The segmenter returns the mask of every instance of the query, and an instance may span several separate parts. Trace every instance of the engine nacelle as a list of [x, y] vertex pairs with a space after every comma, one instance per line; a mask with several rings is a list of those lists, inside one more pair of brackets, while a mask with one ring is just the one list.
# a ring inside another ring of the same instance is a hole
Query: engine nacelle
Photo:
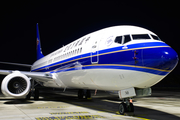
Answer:
[[14, 97], [17, 98], [26, 96], [29, 92], [31, 85], [30, 78], [29, 78], [25, 75], [18, 71], [16, 71], [6, 76], [3, 80], [1, 85], [1, 89], [3, 94], [10, 97]]

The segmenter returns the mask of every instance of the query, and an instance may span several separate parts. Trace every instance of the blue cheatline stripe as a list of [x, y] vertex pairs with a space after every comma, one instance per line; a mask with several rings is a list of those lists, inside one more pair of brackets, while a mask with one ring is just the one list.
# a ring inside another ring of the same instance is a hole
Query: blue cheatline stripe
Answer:
[[148, 42], [146, 43], [140, 43], [129, 45], [127, 45], [128, 49], [123, 49], [124, 46], [116, 47], [112, 48], [99, 51], [99, 55], [100, 54], [116, 51], [124, 51], [134, 49], [145, 49], [146, 48], [147, 49], [149, 47], [159, 47], [164, 46], [165, 47], [169, 47], [166, 43], [162, 42]]
[[52, 71], [51, 73], [67, 72], [68, 71], [82, 70], [93, 69], [111, 69], [126, 70], [131, 70], [144, 72], [160, 75], [165, 75], [169, 73], [171, 71], [167, 70], [163, 70], [152, 68], [144, 67], [140, 66], [124, 65], [108, 64], [92, 64], [94, 65], [89, 65], [79, 66], [67, 68], [56, 70], [58, 71]]
[[[142, 43], [130, 45], [128, 45], [128, 49], [122, 49], [123, 46], [108, 49], [99, 51], [98, 57], [103, 56], [108, 54], [109, 55], [113, 53], [117, 53], [121, 52], [122, 53], [128, 51], [140, 49], [158, 48], [166, 47], [170, 47], [168, 45], [162, 42], [152, 42], [154, 43], [150, 42], [152, 43]], [[66, 65], [71, 64], [77, 61], [81, 61], [79, 62], [81, 63], [85, 61], [89, 61], [83, 64], [84, 66], [91, 65], [90, 59], [91, 55], [91, 53], [86, 53], [88, 54], [84, 54], [74, 57], [61, 61], [45, 66], [37, 69], [32, 70], [32, 71], [43, 72], [50, 72], [61, 67], [61, 66], [65, 66]], [[141, 68], [142, 70], [142, 66], [136, 67], [138, 66], [134, 67], [126, 65], [126, 67], [133, 69], [131, 70], [136, 70], [140, 71]], [[157, 72], [151, 72], [154, 69], [152, 69], [149, 71], [148, 69], [147, 73], [148, 71], [151, 73], [157, 74]], [[161, 69], [159, 69], [154, 70], [157, 71]], [[119, 65], [117, 64], [116, 64], [117, 66]], [[112, 66], [111, 70], [113, 68]], [[124, 68], [125, 70], [125, 65]], [[136, 69], [138, 68], [139, 68], [140, 69]], [[132, 59], [131, 57], [130, 59]], [[121, 62], [120, 60], [119, 62]], [[144, 69], [145, 69], [144, 67], [143, 70]], [[46, 69], [47, 68], [49, 69]]]

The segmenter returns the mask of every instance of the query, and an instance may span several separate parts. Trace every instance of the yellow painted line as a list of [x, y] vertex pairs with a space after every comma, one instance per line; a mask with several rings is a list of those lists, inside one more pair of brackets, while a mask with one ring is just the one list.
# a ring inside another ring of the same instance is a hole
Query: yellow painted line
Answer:
[[[140, 117], [136, 117], [134, 118], [138, 118], [144, 120], [152, 120], [150, 119]], [[126, 115], [111, 115], [114, 117], [121, 117]], [[131, 116], [133, 117], [135, 116]]]
[[111, 115], [114, 117], [120, 117], [125, 115]]
[[66, 100], [60, 100], [62, 101], [70, 103], [77, 105], [79, 106], [77, 107], [87, 107], [101, 110], [105, 112], [108, 112], [115, 113], [115, 111], [108, 110], [106, 109], [102, 109], [98, 107], [94, 106], [85, 105], [78, 103], [71, 102]]
[[58, 106], [56, 107], [36, 107], [39, 109], [46, 109], [59, 108], [66, 108], [70, 106]]
[[82, 67], [86, 66], [84, 67], [89, 66], [123, 66], [128, 67], [141, 68], [150, 69], [160, 71], [166, 72], [170, 72], [170, 70], [165, 70], [159, 69], [148, 67], [138, 66], [130, 65], [116, 64], [94, 64], [90, 65], [85, 65]]
[[[162, 70], [162, 69], [151, 68], [151, 67], [143, 67], [143, 66], [123, 65], [123, 64], [109, 64], [109, 65], [112, 65], [113, 66], [114, 65], [114, 66], [127, 66], [127, 67], [135, 67], [135, 68], [145, 68], [145, 69], [152, 69], [152, 70], [157, 70], [158, 71], [170, 72], [170, 70]], [[99, 64], [100, 66], [101, 64]], [[106, 65], [105, 63], [104, 65]], [[108, 65], [108, 64], [107, 64]]]
[[[116, 117], [127, 116], [129, 115], [120, 115], [119, 111], [116, 112], [117, 115], [113, 115], [111, 116]], [[139, 118], [143, 120], [152, 120], [150, 119], [145, 118], [141, 117], [133, 116], [131, 117]]]
[[[80, 105], [76, 107], [85, 107], [98, 109], [103, 111], [97, 111], [97, 113], [106, 113], [109, 112], [117, 114], [115, 115], [111, 115], [114, 117], [127, 116], [125, 115], [120, 115], [119, 111], [113, 111], [105, 109], [101, 109], [103, 108], [93, 106], [85, 105], [78, 103], [71, 102], [66, 100], [62, 100], [62, 101], [70, 103], [77, 105]], [[131, 116], [135, 118], [139, 118], [143, 120], [152, 120], [150, 119], [149, 119], [141, 117], [135, 116]], [[48, 118], [47, 120], [49, 120]], [[119, 103], [119, 102], [118, 101], [118, 103]], [[46, 120], [46, 119], [45, 118], [45, 120]], [[58, 119], [57, 118], [57, 120], [58, 120]]]
[[[165, 70], [154, 68], [149, 67], [137, 66], [131, 65], [117, 64], [93, 64], [91, 65], [83, 65], [83, 67], [94, 66], [121, 66], [130, 67], [139, 68], [143, 68], [147, 69], [160, 71], [165, 72], [169, 72], [172, 70]], [[61, 70], [64, 70], [73, 68], [77, 68], [75, 67], [71, 67], [67, 68], [60, 69], [57, 71]], [[52, 72], [54, 71], [50, 71], [48, 72]], [[55, 70], [54, 72], [56, 72]]]
[[116, 111], [116, 114], [119, 115], [120, 115], [119, 111]]
[[38, 120], [68, 120], [71, 119], [69, 120], [74, 119], [91, 119], [102, 118], [106, 118], [106, 117], [98, 115], [83, 115], [81, 116], [65, 116], [51, 117], [39, 117], [35, 119]]
[[107, 113], [104, 111], [99, 111], [96, 113]]
[[85, 112], [80, 111], [82, 112], [65, 112], [53, 113], [49, 113], [52, 115], [56, 115], [69, 114], [85, 114], [90, 113], [85, 111]]
[[152, 120], [150, 119], [139, 117], [135, 117], [138, 118], [139, 118], [143, 120]]

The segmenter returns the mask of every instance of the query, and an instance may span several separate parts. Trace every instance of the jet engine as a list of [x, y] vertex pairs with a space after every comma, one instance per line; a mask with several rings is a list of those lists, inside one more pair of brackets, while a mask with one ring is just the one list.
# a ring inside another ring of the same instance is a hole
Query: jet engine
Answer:
[[1, 85], [1, 89], [3, 94], [10, 97], [14, 97], [17, 98], [26, 96], [29, 92], [31, 85], [30, 78], [29, 78], [25, 75], [18, 71], [16, 71], [6, 76], [3, 80]]

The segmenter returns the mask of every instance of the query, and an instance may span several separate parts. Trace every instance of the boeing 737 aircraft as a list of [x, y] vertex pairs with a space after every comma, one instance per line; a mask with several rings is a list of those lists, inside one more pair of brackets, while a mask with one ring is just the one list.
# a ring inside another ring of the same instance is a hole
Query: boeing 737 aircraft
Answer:
[[[138, 96], [146, 96], [151, 95], [151, 89], [150, 87], [162, 80], [166, 76], [174, 69], [178, 62], [178, 57], [177, 53], [154, 33], [144, 28], [133, 26], [125, 26], [127, 25], [110, 27], [88, 34], [74, 41], [51, 53], [45, 56], [41, 52], [40, 40], [38, 27], [37, 23], [37, 60], [31, 67], [31, 72], [20, 71], [0, 70], [0, 74], [7, 75], [2, 82], [1, 88], [4, 95], [17, 98], [27, 96], [31, 89], [34, 88], [34, 81], [45, 87], [60, 88], [72, 88], [79, 89], [78, 98], [82, 98], [86, 95], [86, 98], [90, 97], [90, 90], [98, 90], [111, 91], [112, 93], [116, 92], [123, 101], [119, 106], [119, 110], [120, 114], [124, 114], [126, 112], [133, 112], [134, 108], [130, 98]], [[37, 91], [35, 93], [36, 99], [38, 96]]]

